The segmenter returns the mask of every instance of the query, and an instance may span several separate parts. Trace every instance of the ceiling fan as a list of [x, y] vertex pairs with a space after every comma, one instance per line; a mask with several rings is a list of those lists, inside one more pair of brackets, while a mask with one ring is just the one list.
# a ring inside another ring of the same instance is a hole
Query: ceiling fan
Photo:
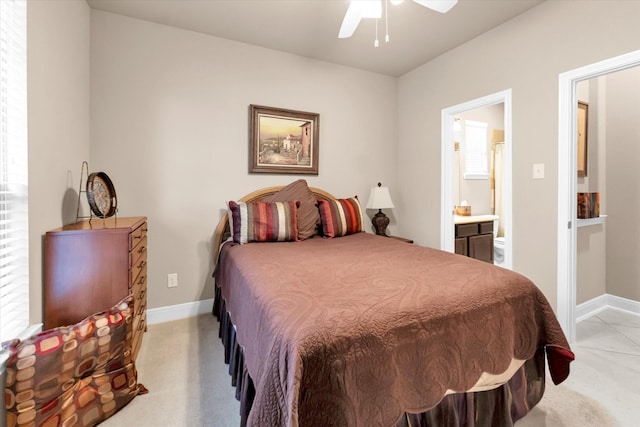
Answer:
[[[381, 18], [382, 12], [382, 2], [387, 0], [352, 0], [343, 20], [338, 37], [343, 38], [351, 37], [360, 22], [362, 18]], [[455, 6], [458, 0], [413, 0], [414, 2], [433, 10], [441, 13], [445, 13]], [[399, 4], [403, 0], [390, 0], [392, 4]]]

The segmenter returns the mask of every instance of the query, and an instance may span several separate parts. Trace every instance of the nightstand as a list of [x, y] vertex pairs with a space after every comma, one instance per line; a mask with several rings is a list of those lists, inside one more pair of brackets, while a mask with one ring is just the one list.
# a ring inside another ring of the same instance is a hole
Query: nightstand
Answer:
[[387, 237], [398, 240], [404, 242], [412, 244], [413, 242], [413, 240], [397, 236], [385, 236]]

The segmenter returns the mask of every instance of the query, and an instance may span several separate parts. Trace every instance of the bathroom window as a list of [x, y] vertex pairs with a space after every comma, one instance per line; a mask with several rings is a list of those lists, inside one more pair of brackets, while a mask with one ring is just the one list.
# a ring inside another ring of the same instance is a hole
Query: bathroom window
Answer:
[[488, 162], [488, 149], [487, 134], [488, 124], [484, 122], [465, 120], [465, 145], [464, 150], [465, 166], [464, 179], [489, 179]]

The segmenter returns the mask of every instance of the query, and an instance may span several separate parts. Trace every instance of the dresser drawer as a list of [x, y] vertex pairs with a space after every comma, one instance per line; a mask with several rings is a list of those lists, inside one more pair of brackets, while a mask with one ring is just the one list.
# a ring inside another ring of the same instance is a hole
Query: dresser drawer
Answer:
[[134, 319], [145, 314], [146, 312], [146, 305], [147, 301], [146, 294], [146, 288], [143, 288], [138, 294], [134, 296], [135, 300], [134, 305], [135, 313], [135, 317]]
[[139, 296], [142, 290], [146, 290], [147, 274], [147, 270], [146, 266], [142, 269], [141, 269], [137, 277], [132, 281], [131, 286], [131, 293], [135, 296]]
[[131, 250], [130, 255], [130, 265], [133, 267], [140, 264], [140, 261], [146, 260], [147, 246], [147, 240], [145, 236], [140, 243], [136, 247]]
[[494, 222], [491, 221], [487, 222], [483, 222], [478, 224], [479, 229], [479, 233], [477, 234], [492, 234], [493, 232], [493, 223]]
[[138, 353], [141, 346], [144, 333], [146, 330], [146, 312], [143, 312], [142, 315], [137, 316], [134, 318], [132, 336], [132, 352], [134, 361], [137, 357]]
[[146, 238], [147, 234], [147, 224], [145, 221], [142, 225], [135, 229], [130, 233], [130, 238], [129, 245], [131, 251], [138, 246], [142, 240]]
[[130, 253], [131, 262], [130, 273], [130, 286], [132, 287], [137, 278], [142, 270], [146, 267], [147, 263], [146, 238], [145, 238], [134, 252]]
[[455, 237], [458, 238], [476, 235], [478, 234], [478, 223], [470, 223], [468, 224], [456, 224], [455, 227], [456, 233]]

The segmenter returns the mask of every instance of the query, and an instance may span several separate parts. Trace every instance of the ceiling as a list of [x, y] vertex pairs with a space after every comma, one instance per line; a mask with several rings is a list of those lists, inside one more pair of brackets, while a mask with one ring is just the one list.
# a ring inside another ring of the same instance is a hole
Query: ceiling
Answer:
[[90, 7], [96, 9], [272, 49], [392, 76], [399, 76], [505, 22], [542, 2], [542, 0], [462, 0], [448, 13], [440, 14], [409, 0], [397, 5], [388, 4], [388, 24], [390, 41], [385, 43], [385, 7], [383, 3], [383, 18], [378, 23], [379, 48], [374, 47], [376, 29], [374, 19], [363, 19], [351, 38], [337, 39], [338, 32], [350, 0], [86, 0]]

